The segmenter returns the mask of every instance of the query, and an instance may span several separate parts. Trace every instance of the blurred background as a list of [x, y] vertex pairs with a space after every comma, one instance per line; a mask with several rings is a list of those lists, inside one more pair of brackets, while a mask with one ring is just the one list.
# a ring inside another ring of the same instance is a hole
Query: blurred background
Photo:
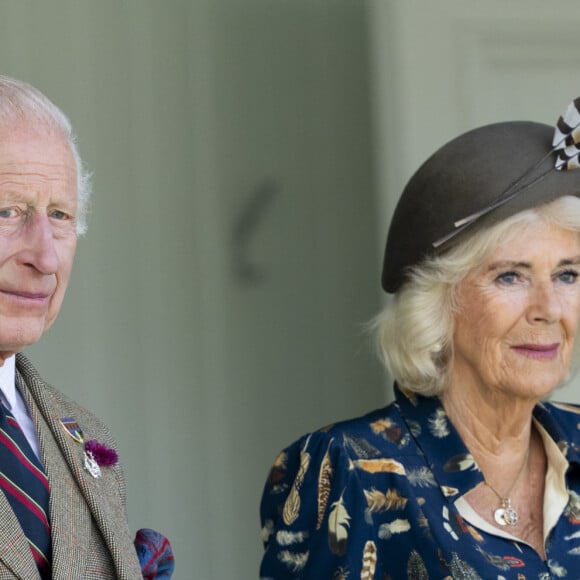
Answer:
[[[392, 388], [375, 359], [364, 325], [382, 305], [379, 280], [382, 249], [391, 210], [406, 180], [427, 155], [451, 137], [476, 125], [506, 119], [533, 119], [553, 124], [580, 89], [577, 41], [580, 4], [575, 0], [547, 3], [542, 0], [437, 0], [123, 0], [54, 0], [49, 3], [6, 0], [0, 5], [0, 72], [30, 81], [68, 112], [78, 133], [81, 152], [94, 174], [95, 196], [88, 235], [81, 241], [68, 297], [57, 325], [29, 353], [44, 378], [99, 414], [116, 434], [128, 478], [130, 527], [154, 527], [170, 537], [177, 560], [175, 580], [256, 579], [261, 550], [258, 508], [262, 485], [276, 453], [303, 432], [386, 404]], [[578, 400], [578, 387], [571, 384], [559, 397]]]

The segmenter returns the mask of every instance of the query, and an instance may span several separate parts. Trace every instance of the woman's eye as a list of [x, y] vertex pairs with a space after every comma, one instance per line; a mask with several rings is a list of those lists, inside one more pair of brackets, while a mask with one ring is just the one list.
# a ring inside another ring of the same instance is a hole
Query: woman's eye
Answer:
[[519, 274], [514, 271], [508, 271], [510, 272], [505, 272], [496, 277], [496, 281], [502, 284], [509, 285], [513, 284], [517, 282], [519, 278]]
[[577, 271], [573, 270], [567, 270], [558, 274], [558, 279], [562, 282], [566, 283], [567, 284], [574, 284], [577, 280], [579, 275]]

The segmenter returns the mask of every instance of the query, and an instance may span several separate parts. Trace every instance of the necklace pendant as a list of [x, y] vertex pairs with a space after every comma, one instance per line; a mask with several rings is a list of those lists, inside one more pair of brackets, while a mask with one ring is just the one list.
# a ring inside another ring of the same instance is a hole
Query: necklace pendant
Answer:
[[505, 526], [507, 525], [514, 526], [518, 523], [518, 515], [511, 505], [511, 501], [508, 497], [504, 499], [502, 499], [502, 503], [501, 507], [495, 510], [494, 514], [494, 518], [498, 525]]
[[503, 526], [507, 525], [507, 521], [505, 519], [505, 509], [501, 507], [494, 511], [494, 518], [497, 524], [501, 526]]
[[510, 507], [505, 510], [504, 517], [504, 519], [508, 525], [513, 526], [517, 524], [518, 520], [518, 515], [516, 511], [512, 508]]

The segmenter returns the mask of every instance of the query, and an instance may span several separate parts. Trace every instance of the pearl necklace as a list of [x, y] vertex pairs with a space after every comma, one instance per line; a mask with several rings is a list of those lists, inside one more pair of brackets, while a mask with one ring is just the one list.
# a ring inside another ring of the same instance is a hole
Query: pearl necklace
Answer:
[[527, 464], [529, 456], [529, 447], [524, 461], [515, 479], [509, 489], [505, 497], [499, 494], [495, 488], [484, 478], [484, 483], [493, 491], [500, 501], [500, 506], [493, 513], [495, 522], [501, 526], [515, 526], [519, 519], [518, 513], [517, 513], [512, 504], [510, 497], [511, 493], [522, 475]]

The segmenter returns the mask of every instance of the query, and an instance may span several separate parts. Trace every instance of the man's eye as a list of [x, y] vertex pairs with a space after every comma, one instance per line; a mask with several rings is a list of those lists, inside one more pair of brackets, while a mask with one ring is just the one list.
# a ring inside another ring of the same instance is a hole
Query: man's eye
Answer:
[[14, 208], [3, 208], [1, 209], [0, 210], [0, 219], [8, 219], [16, 216], [16, 209]]
[[53, 210], [50, 215], [51, 218], [58, 220], [66, 220], [70, 217], [65, 212], [58, 210]]

